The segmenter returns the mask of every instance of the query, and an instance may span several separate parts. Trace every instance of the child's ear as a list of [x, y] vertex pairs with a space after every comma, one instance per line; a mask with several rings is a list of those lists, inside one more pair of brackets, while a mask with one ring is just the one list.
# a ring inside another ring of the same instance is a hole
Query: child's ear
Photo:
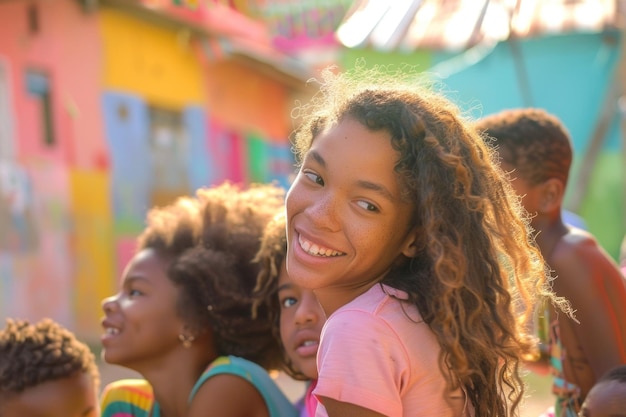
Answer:
[[542, 184], [542, 188], [540, 204], [540, 210], [546, 213], [553, 212], [560, 209], [561, 207], [565, 189], [563, 182], [559, 179], [555, 178], [550, 178]]
[[419, 238], [420, 234], [417, 228], [411, 232], [407, 238], [402, 254], [407, 257], [410, 258], [416, 257], [417, 255], [424, 246], [424, 242]]

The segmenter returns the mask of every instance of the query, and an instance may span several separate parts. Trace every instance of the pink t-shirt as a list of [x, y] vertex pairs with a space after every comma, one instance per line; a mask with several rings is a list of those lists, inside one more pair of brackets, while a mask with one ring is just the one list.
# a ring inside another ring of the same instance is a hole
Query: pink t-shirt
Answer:
[[[412, 303], [401, 301], [409, 299], [406, 293], [387, 286], [377, 284], [365, 293], [331, 314], [324, 326], [317, 358], [319, 377], [314, 393], [317, 398], [326, 397], [360, 406], [391, 417], [412, 416], [428, 417], [467, 416], [473, 415], [472, 407], [462, 391], [451, 393], [445, 391], [445, 380], [438, 364], [439, 345], [434, 334], [422, 320], [417, 308]], [[317, 407], [316, 417], [327, 417], [326, 411], [321, 403]], [[446, 401], [446, 397], [453, 398], [451, 403]]]

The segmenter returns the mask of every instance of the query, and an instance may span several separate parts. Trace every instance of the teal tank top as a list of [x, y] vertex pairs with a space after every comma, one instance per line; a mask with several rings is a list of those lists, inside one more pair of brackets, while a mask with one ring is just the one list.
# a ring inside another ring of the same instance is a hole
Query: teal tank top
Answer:
[[[204, 382], [210, 378], [217, 375], [224, 374], [236, 375], [245, 379], [249, 382], [258, 390], [265, 402], [268, 408], [270, 417], [297, 417], [299, 414], [295, 406], [291, 403], [265, 369], [254, 363], [245, 359], [233, 356], [220, 357], [213, 361], [197, 381], [192, 390], [189, 397], [189, 402], [191, 402], [197, 392]], [[155, 402], [152, 411], [152, 417], [160, 417], [160, 411], [158, 403]]]

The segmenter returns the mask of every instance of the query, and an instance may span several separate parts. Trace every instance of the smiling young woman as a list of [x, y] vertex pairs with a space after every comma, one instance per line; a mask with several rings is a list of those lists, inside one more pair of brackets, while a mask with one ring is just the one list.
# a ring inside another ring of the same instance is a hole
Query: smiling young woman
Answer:
[[302, 111], [303, 121], [293, 140], [300, 169], [287, 195], [287, 274], [299, 285], [314, 291], [327, 316], [317, 357], [319, 375], [314, 394], [321, 401], [316, 416], [501, 416], [516, 416], [525, 393], [519, 370], [523, 356], [536, 347], [528, 327], [538, 295], [543, 295], [566, 307], [547, 287], [543, 260], [531, 237], [529, 225], [513, 191], [492, 152], [452, 102], [420, 84], [414, 73], [401, 71], [388, 74], [359, 67], [346, 73], [325, 72], [320, 91]]

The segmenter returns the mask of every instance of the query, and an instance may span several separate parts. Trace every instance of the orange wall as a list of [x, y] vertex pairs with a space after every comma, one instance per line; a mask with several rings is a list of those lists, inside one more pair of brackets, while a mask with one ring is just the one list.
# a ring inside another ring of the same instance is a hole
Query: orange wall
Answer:
[[243, 131], [261, 131], [270, 138], [285, 141], [291, 131], [291, 127], [288, 123], [288, 111], [292, 107], [288, 100], [289, 96], [284, 86], [266, 76], [233, 62], [210, 63], [207, 68], [207, 88], [208, 105], [210, 116], [235, 129]]

